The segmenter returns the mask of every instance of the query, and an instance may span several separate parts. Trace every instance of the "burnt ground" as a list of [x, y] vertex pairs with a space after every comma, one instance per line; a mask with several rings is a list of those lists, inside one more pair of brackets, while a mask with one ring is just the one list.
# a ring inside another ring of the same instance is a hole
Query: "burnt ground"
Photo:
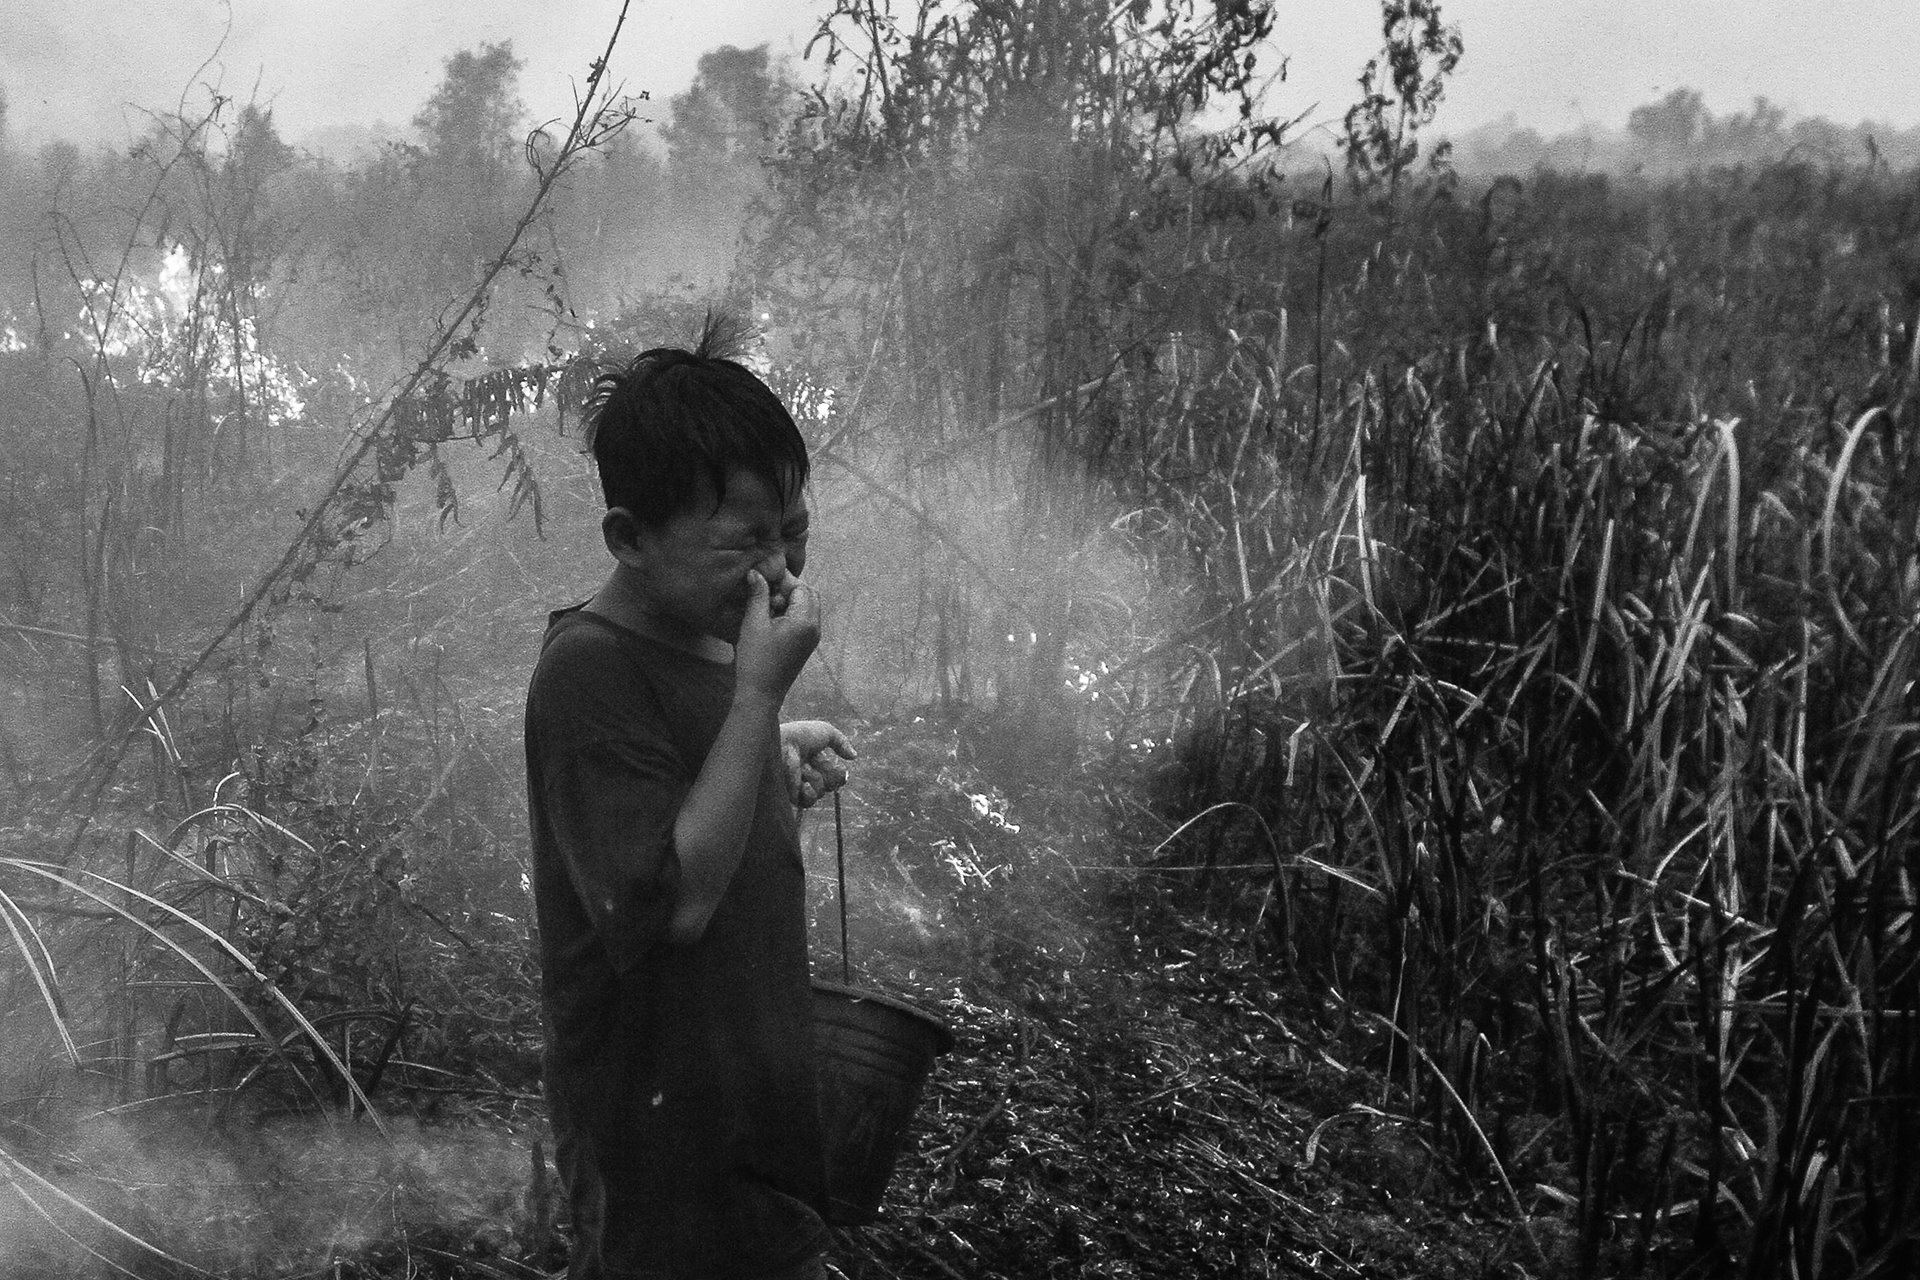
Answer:
[[842, 1232], [840, 1267], [853, 1280], [953, 1277], [1517, 1277], [1545, 1270], [1492, 1180], [1469, 1177], [1420, 1126], [1395, 1116], [1396, 1095], [1376, 1073], [1348, 1060], [1354, 1043], [1298, 1017], [1298, 1003], [1230, 931], [1193, 923], [1139, 946], [1128, 967], [1075, 974], [1055, 984], [1029, 984], [1017, 999], [952, 994], [934, 1004], [956, 1031], [956, 1049], [938, 1062], [911, 1152], [903, 1159], [880, 1224]]
[[[1413, 1120], [1384, 1031], [1264, 947], [1262, 864], [1221, 845], [1207, 874], [1134, 804], [1127, 823], [1098, 789], [1013, 800], [981, 782], [949, 745], [930, 737], [871, 752], [847, 817], [855, 981], [914, 1001], [949, 1023], [956, 1046], [936, 1063], [878, 1221], [835, 1231], [834, 1265], [847, 1280], [1016, 1280], [1027, 1277], [1417, 1277], [1514, 1280], [1561, 1273], [1566, 1239], [1551, 1202], [1534, 1199], [1531, 1225], [1517, 1226], [1514, 1197], [1458, 1133], [1443, 1133], [1431, 1098]], [[210, 1272], [238, 1277], [540, 1277], [564, 1266], [568, 1227], [547, 1157], [529, 1010], [505, 1020], [524, 1044], [490, 1064], [395, 1062], [376, 1100], [395, 1138], [379, 1140], [361, 1116], [235, 1115], [215, 1131], [193, 1117], [74, 1140], [67, 1155], [42, 1167], [72, 1173], [62, 1186]], [[840, 977], [831, 820], [815, 815], [808, 828], [817, 974]], [[108, 1268], [50, 1239], [0, 1256], [0, 1275], [106, 1275]], [[132, 1275], [198, 1274], [131, 1250], [101, 1247]]]

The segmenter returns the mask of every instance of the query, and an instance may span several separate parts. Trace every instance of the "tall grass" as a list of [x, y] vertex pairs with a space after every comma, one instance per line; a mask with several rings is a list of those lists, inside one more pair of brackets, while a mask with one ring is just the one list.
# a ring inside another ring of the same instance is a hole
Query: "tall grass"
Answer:
[[[1397, 1028], [1379, 1049], [1416, 1111], [1566, 1214], [1565, 1262], [1581, 1275], [1693, 1268], [1752, 1275], [1901, 1275], [1913, 1268], [1920, 1182], [1911, 1081], [1920, 1039], [1914, 892], [1920, 808], [1914, 669], [1920, 637], [1919, 480], [1911, 431], [1920, 331], [1894, 262], [1861, 244], [1877, 215], [1913, 224], [1912, 188], [1785, 167], [1687, 188], [1621, 193], [1542, 177], [1531, 190], [1495, 189], [1479, 211], [1445, 205], [1365, 248], [1329, 323], [1354, 352], [1323, 424], [1275, 347], [1224, 334], [1192, 351], [1209, 393], [1196, 407], [1167, 400], [1158, 464], [1188, 480], [1150, 494], [1222, 622], [1193, 640], [1213, 709], [1193, 719], [1166, 802], [1181, 813], [1231, 798], [1252, 802], [1282, 841], [1367, 878], [1381, 897], [1293, 869], [1279, 896], [1278, 958], [1341, 1005], [1379, 1011]], [[1740, 208], [1747, 247], [1716, 240], [1725, 207]]]
[[[1062, 70], [1044, 95], [1014, 93], [993, 51], [1106, 50], [1107, 29], [1074, 44], [1071, 6], [1040, 5], [1057, 29], [972, 10], [980, 34], [928, 2], [918, 34], [857, 5], [834, 13], [873, 53], [859, 98], [820, 97], [812, 141], [791, 151], [759, 269], [785, 320], [807, 333], [818, 383], [852, 380], [826, 427], [825, 469], [858, 470], [913, 521], [890, 532], [923, 569], [890, 604], [903, 668], [936, 674], [943, 707], [982, 644], [1027, 633], [1047, 683], [1082, 693], [1078, 711], [1122, 748], [1153, 748], [1158, 809], [1193, 842], [1277, 841], [1274, 882], [1251, 891], [1274, 961], [1372, 1040], [1407, 1102], [1552, 1224], [1544, 1244], [1574, 1274], [1900, 1275], [1914, 1270], [1920, 1187], [1912, 1090], [1920, 966], [1913, 932], [1920, 489], [1912, 427], [1920, 360], [1920, 196], [1913, 176], [1785, 163], [1646, 184], [1543, 173], [1468, 190], [1408, 170], [1276, 196], [1266, 136], [1225, 141], [1211, 157], [1175, 138], [1103, 135], [1130, 74]], [[1004, 591], [1007, 567], [970, 553], [982, 531], [1003, 541], [1025, 591]], [[1112, 561], [1143, 569], [1140, 595], [1103, 590]], [[1033, 723], [1004, 692], [1007, 736], [1034, 741]], [[1200, 886], [1231, 896], [1232, 879], [1206, 869]]]

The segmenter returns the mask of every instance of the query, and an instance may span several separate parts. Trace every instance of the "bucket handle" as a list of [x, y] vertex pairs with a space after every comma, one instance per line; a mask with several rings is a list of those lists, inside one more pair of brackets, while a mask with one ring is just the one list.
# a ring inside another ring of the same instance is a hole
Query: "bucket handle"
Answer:
[[844, 835], [840, 791], [836, 789], [833, 793], [833, 801], [836, 843], [837, 893], [839, 913], [843, 984], [851, 985], [848, 939], [848, 923], [846, 889]]

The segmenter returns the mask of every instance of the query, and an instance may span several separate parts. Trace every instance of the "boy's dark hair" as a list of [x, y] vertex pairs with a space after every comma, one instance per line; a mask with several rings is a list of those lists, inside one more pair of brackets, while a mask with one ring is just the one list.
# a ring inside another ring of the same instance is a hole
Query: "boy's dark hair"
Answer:
[[595, 459], [607, 507], [625, 507], [643, 527], [659, 528], [687, 507], [703, 475], [711, 482], [716, 498], [724, 498], [727, 472], [739, 467], [763, 480], [786, 503], [807, 483], [809, 464], [805, 442], [787, 409], [761, 379], [734, 358], [742, 353], [752, 332], [736, 319], [709, 315], [693, 348], [657, 347], [644, 351], [620, 369], [598, 376], [584, 410], [586, 444]]

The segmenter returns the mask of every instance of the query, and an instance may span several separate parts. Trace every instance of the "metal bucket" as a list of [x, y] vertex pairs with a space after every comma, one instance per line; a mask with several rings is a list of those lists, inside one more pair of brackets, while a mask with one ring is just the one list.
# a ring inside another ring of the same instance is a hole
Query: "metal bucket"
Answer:
[[822, 1127], [825, 1141], [829, 1220], [840, 1225], [858, 1225], [873, 1221], [900, 1153], [934, 1057], [953, 1048], [953, 1035], [942, 1021], [908, 1003], [877, 993], [817, 980], [813, 983], [814, 1023]]

